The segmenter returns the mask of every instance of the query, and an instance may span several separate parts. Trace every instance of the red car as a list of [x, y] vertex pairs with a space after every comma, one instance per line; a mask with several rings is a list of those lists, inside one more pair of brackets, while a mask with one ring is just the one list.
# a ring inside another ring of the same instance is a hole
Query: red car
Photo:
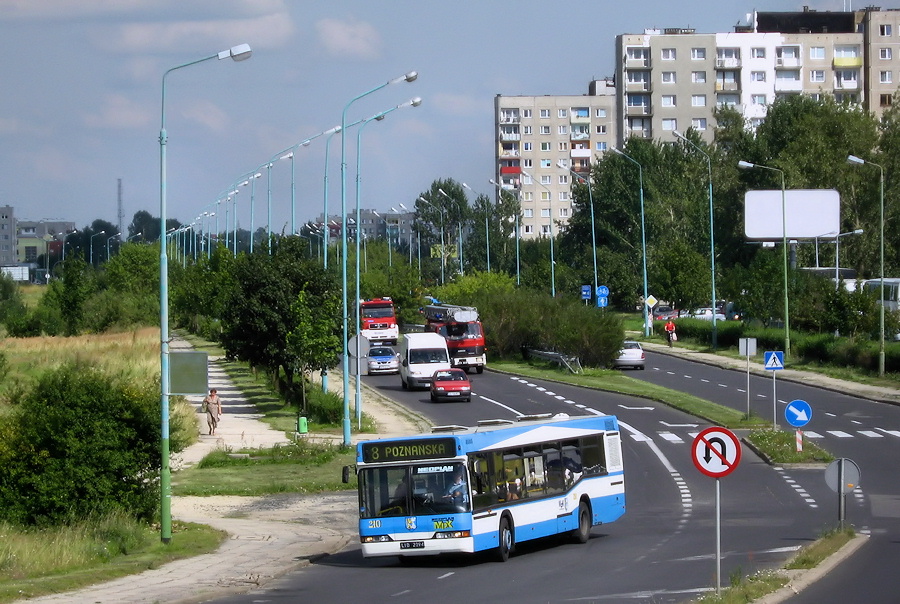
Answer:
[[443, 400], [464, 400], [467, 402], [471, 402], [471, 384], [467, 374], [463, 369], [455, 368], [445, 370], [439, 370], [434, 373], [432, 377], [430, 389], [430, 395], [432, 402], [437, 402]]

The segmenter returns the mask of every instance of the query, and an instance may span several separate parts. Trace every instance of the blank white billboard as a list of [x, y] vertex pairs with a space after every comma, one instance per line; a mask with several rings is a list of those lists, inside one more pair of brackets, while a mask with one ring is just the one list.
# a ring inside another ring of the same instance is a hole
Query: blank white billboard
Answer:
[[782, 212], [782, 189], [748, 191], [745, 195], [745, 234], [748, 239], [764, 241], [781, 241], [785, 233], [788, 239], [810, 239], [839, 233], [840, 223], [840, 198], [837, 190], [785, 190], [784, 195], [784, 214], [787, 229], [783, 229]]

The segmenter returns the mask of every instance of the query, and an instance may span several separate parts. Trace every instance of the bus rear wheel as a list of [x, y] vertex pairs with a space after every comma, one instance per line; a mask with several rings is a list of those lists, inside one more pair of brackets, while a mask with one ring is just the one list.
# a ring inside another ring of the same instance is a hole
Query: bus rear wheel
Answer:
[[499, 536], [499, 543], [497, 551], [497, 557], [500, 562], [506, 562], [514, 548], [514, 536], [511, 528], [509, 519], [505, 516], [500, 522], [498, 534]]
[[585, 502], [581, 502], [579, 506], [578, 517], [578, 527], [574, 530], [572, 534], [576, 542], [583, 544], [587, 542], [590, 537], [591, 523], [590, 510]]

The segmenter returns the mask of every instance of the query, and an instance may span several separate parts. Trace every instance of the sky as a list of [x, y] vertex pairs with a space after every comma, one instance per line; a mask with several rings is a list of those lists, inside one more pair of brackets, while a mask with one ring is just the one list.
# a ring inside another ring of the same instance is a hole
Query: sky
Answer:
[[[224, 229], [225, 204], [216, 204], [245, 174], [262, 173], [253, 183], [253, 228], [270, 226], [273, 232], [291, 232], [291, 161], [281, 160], [259, 169], [285, 150], [338, 125], [371, 117], [419, 96], [422, 105], [394, 110], [383, 120], [344, 130], [344, 153], [339, 133], [328, 144], [329, 214], [341, 213], [341, 154], [345, 156], [344, 199], [351, 210], [359, 194], [360, 206], [386, 212], [402, 203], [410, 208], [435, 179], [452, 179], [493, 196], [494, 157], [493, 104], [495, 95], [586, 95], [590, 81], [614, 75], [615, 35], [668, 27], [690, 27], [701, 33], [729, 31], [751, 11], [838, 10], [863, 7], [848, 0], [645, 0], [637, 4], [595, 0], [558, 4], [537, 0], [186, 0], [0, 0], [0, 39], [6, 50], [0, 66], [0, 205], [12, 205], [19, 220], [69, 220], [81, 228], [98, 218], [117, 224], [120, 180], [125, 229], [136, 211], [160, 215], [160, 144], [162, 79], [166, 70], [246, 43], [254, 50], [249, 61], [212, 60], [173, 71], [166, 79], [166, 178], [167, 216], [188, 224], [207, 211], [206, 227]], [[322, 136], [295, 151], [294, 168], [296, 226], [323, 213], [327, 137]], [[251, 226], [249, 185], [237, 197], [238, 224], [245, 229]], [[413, 70], [418, 79], [369, 91]]]

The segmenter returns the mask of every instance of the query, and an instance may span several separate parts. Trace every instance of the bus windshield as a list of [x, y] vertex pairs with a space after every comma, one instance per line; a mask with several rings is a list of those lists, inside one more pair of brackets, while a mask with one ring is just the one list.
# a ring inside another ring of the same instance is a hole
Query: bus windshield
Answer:
[[402, 466], [364, 468], [359, 474], [360, 518], [382, 518], [467, 512], [471, 510], [468, 480], [464, 465], [458, 462], [437, 463]]

